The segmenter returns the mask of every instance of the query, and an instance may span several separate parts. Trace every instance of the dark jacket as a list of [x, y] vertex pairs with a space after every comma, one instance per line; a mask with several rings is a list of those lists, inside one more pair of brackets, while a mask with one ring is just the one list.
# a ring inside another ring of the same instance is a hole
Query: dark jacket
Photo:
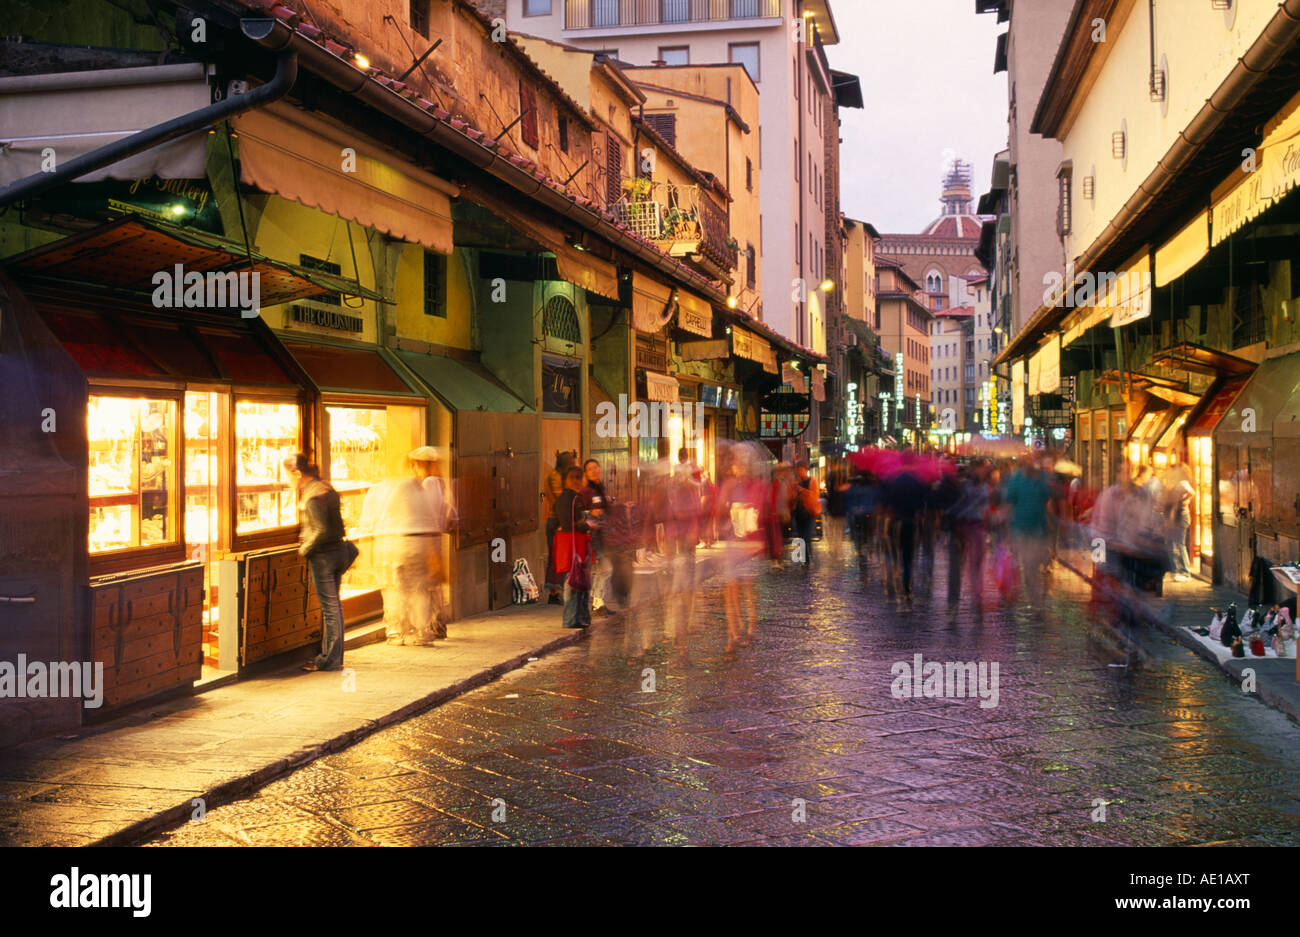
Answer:
[[[556, 500], [554, 510], [554, 514], [560, 532], [590, 533], [584, 515], [587, 507], [582, 494], [566, 487]], [[576, 519], [576, 529], [574, 524]]]
[[308, 558], [322, 549], [343, 541], [345, 533], [338, 494], [329, 484], [319, 479], [312, 479], [301, 493], [299, 504], [300, 541], [299, 554]]

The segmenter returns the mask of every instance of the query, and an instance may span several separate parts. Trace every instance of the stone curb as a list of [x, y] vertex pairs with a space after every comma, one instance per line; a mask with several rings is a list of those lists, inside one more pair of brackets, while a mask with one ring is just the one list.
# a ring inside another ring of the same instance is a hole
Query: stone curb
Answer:
[[[572, 633], [555, 638], [533, 651], [525, 652], [430, 693], [387, 714], [318, 744], [307, 747], [254, 771], [222, 783], [211, 789], [90, 843], [92, 847], [115, 847], [136, 845], [154, 835], [179, 826], [192, 817], [195, 799], [202, 799], [205, 811], [242, 799], [274, 781], [325, 756], [347, 748], [367, 737], [496, 680], [507, 673], [523, 667], [531, 658], [538, 658], [579, 643], [586, 638], [590, 629], [575, 629]], [[653, 569], [642, 574], [653, 576], [656, 584], [654, 596], [600, 620], [601, 625], [616, 622], [630, 611], [660, 597], [662, 578], [667, 569]], [[719, 562], [711, 556], [700, 559], [695, 585], [700, 585], [717, 572]]]
[[[1167, 617], [1153, 614], [1150, 608], [1144, 606], [1142, 610], [1144, 620], [1209, 662], [1240, 686], [1244, 679], [1241, 671], [1247, 667], [1252, 659], [1232, 659], [1221, 661], [1183, 627], [1171, 621]], [[1293, 720], [1300, 722], [1300, 703], [1279, 692], [1271, 685], [1274, 681], [1271, 674], [1257, 672], [1254, 696], [1261, 702], [1283, 713]], [[1057, 562], [1091, 584], [1092, 577], [1058, 557]], [[1294, 676], [1289, 667], [1287, 673]]]
[[[193, 815], [193, 799], [202, 798], [205, 811], [243, 798], [272, 782], [325, 756], [347, 748], [383, 729], [403, 721], [498, 679], [505, 674], [520, 668], [532, 658], [538, 658], [581, 642], [586, 636], [585, 629], [575, 629], [574, 633], [561, 636], [532, 651], [525, 652], [454, 683], [440, 688], [387, 714], [318, 744], [301, 749], [291, 755], [242, 776], [223, 783], [207, 791], [93, 842], [90, 846], [122, 846], [135, 845], [151, 836], [180, 825]], [[610, 615], [605, 621], [614, 621], [624, 613]]]

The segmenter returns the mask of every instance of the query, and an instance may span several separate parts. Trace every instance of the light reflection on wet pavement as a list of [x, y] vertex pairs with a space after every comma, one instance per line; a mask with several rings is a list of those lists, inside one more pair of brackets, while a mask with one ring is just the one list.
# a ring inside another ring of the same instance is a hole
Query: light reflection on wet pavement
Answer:
[[[967, 596], [953, 617], [941, 598], [946, 581], [942, 558], [910, 610], [884, 595], [875, 566], [864, 584], [857, 568], [818, 543], [813, 568], [766, 573], [759, 579], [760, 632], [753, 644], [724, 659], [723, 588], [712, 580], [698, 590], [686, 656], [675, 651], [673, 623], [658, 608], [597, 625], [589, 640], [303, 768], [243, 801], [210, 810], [205, 818], [155, 839], [159, 845], [434, 845], [438, 844], [843, 845], [1300, 845], [1300, 732], [1286, 717], [1250, 698], [1203, 661], [1154, 632], [1139, 635], [1152, 660], [1140, 669], [1110, 666], [1125, 661], [1107, 630], [1097, 625], [1081, 580], [1057, 569], [1046, 608], [1008, 607], [988, 593], [980, 616]], [[979, 698], [895, 698], [890, 666], [920, 653], [926, 661], [999, 663], [998, 706], [982, 709]]]

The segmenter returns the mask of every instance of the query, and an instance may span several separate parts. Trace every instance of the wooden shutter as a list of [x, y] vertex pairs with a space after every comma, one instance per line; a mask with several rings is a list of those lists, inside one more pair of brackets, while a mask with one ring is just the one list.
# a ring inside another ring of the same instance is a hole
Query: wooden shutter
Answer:
[[538, 118], [535, 92], [521, 80], [520, 85], [520, 109], [522, 117], [520, 124], [521, 137], [525, 144], [535, 149], [539, 148]]
[[676, 115], [672, 113], [646, 115], [646, 122], [670, 144], [675, 147], [676, 142], [675, 127], [675, 121]]
[[620, 141], [611, 133], [606, 133], [607, 143], [606, 168], [607, 203], [612, 206], [620, 199], [622, 188], [622, 151]]
[[537, 480], [541, 473], [538, 453], [516, 453], [509, 467], [508, 492], [510, 533], [514, 535], [527, 533], [537, 529], [538, 523], [539, 502]]
[[491, 539], [494, 522], [494, 505], [495, 497], [493, 471], [493, 457], [489, 455], [468, 456], [462, 455], [457, 458], [457, 505], [459, 516], [457, 532], [457, 548], [487, 542]]

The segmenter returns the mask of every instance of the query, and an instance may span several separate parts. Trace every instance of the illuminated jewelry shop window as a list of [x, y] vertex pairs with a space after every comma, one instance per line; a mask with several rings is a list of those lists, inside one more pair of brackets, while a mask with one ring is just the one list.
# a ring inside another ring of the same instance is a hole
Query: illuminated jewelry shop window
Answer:
[[290, 476], [285, 472], [282, 462], [300, 449], [301, 417], [299, 405], [288, 402], [269, 402], [241, 399], [236, 402], [235, 429], [236, 487], [237, 512], [235, 533], [242, 534], [293, 526], [297, 523], [296, 495]]
[[91, 554], [175, 544], [179, 539], [176, 503], [176, 459], [177, 405], [174, 399], [91, 395], [87, 401], [89, 455], [89, 549]]

